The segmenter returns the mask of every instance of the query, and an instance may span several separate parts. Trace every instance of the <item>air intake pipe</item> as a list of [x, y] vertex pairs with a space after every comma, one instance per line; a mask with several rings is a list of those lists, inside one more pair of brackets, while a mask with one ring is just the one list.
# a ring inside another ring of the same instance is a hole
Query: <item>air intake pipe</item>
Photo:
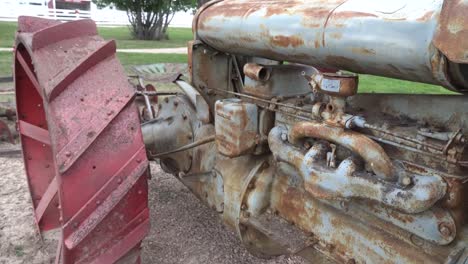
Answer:
[[406, 0], [386, 1], [364, 0], [293, 0], [289, 1], [277, 0], [216, 0], [208, 3], [200, 9], [194, 20], [193, 28], [197, 38], [213, 48], [233, 54], [246, 55], [299, 63], [325, 68], [337, 69], [439, 85], [455, 91], [468, 92], [468, 2], [451, 0]]

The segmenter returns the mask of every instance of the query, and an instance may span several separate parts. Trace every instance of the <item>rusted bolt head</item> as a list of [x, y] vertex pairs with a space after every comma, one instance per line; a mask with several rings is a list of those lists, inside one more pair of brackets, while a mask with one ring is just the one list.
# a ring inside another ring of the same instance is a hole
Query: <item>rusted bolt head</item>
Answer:
[[249, 218], [250, 216], [250, 212], [244, 211], [242, 214], [243, 217], [245, 218]]
[[420, 247], [424, 245], [424, 243], [422, 239], [417, 236], [413, 234], [410, 237], [411, 242], [415, 245]]
[[405, 176], [402, 180], [402, 184], [403, 186], [407, 186], [411, 184], [411, 178], [407, 176]]
[[451, 230], [445, 223], [441, 223], [439, 226], [439, 231], [444, 237], [448, 237], [452, 235], [452, 231]]
[[164, 100], [165, 103], [168, 103], [169, 102], [169, 98], [167, 97], [165, 97]]
[[173, 103], [176, 108], [178, 106], [178, 102], [176, 101], [173, 102]]
[[283, 141], [287, 141], [288, 138], [286, 133], [282, 133], [281, 136], [281, 138]]

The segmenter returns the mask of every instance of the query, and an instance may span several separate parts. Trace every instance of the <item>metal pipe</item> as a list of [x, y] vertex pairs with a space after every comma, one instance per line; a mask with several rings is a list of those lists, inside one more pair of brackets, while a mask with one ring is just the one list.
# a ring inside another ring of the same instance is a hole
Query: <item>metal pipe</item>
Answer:
[[[386, 1], [364, 0], [294, 0], [290, 1], [276, 0], [225, 0], [211, 3], [198, 13], [194, 22], [194, 31], [199, 39], [215, 49], [231, 54], [238, 54], [266, 58], [274, 60], [295, 62], [324, 68], [339, 69], [362, 73], [440, 85], [453, 90], [461, 90], [468, 89], [466, 58], [462, 58], [455, 63], [446, 59], [451, 51], [448, 45], [434, 45], [441, 30], [450, 31], [439, 26], [447, 12], [441, 13], [444, 4], [453, 5], [449, 0], [437, 0], [433, 1], [421, 0]], [[461, 3], [457, 8], [466, 11], [460, 11], [456, 15], [461, 16], [468, 11], [468, 5]], [[467, 25], [456, 25], [462, 32]], [[461, 33], [458, 38], [463, 41]], [[453, 16], [452, 21], [458, 21]]]
[[150, 158], [153, 159], [162, 157], [168, 155], [184, 151], [209, 143], [215, 141], [215, 135], [213, 135], [196, 141], [176, 149], [170, 151], [154, 154], [150, 152]]
[[291, 143], [296, 144], [302, 139], [308, 137], [326, 140], [340, 145], [347, 148], [361, 156], [379, 178], [389, 181], [397, 181], [398, 178], [390, 159], [383, 148], [378, 144], [366, 136], [362, 134], [353, 131], [349, 131], [339, 127], [334, 127], [323, 124], [312, 122], [299, 122], [292, 127], [289, 131], [288, 139]]
[[262, 66], [255, 63], [246, 63], [244, 66], [243, 71], [245, 75], [254, 80], [259, 81], [267, 81], [270, 77], [270, 72], [268, 68]]
[[408, 174], [406, 175], [412, 179], [412, 185], [403, 187], [392, 182], [375, 180], [362, 170], [358, 163], [351, 157], [344, 160], [335, 168], [331, 168], [327, 166], [325, 157], [327, 153], [328, 149], [322, 146], [320, 142], [316, 144], [305, 154], [301, 150], [286, 142], [283, 136], [288, 131], [284, 128], [276, 127], [271, 130], [268, 139], [269, 146], [276, 160], [293, 166], [301, 176], [304, 182], [304, 187], [306, 191], [316, 198], [328, 200], [332, 200], [352, 198], [357, 198], [373, 200], [405, 213], [412, 214], [424, 212], [430, 208], [446, 194], [447, 186], [440, 176], [430, 175]]
[[149, 96], [145, 94], [142, 94], [143, 97], [145, 102], [145, 105], [148, 111], [149, 117], [150, 120], [154, 119], [154, 114], [152, 108], [152, 106], [150, 102]]

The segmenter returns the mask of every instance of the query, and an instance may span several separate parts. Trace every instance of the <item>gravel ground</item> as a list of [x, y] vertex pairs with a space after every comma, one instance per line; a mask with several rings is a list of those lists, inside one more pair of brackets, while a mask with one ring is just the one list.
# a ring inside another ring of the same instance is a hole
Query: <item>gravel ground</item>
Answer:
[[[274, 259], [264, 260], [253, 257], [243, 248], [235, 234], [223, 225], [217, 215], [202, 204], [178, 181], [170, 175], [163, 173], [157, 164], [152, 164], [152, 171], [153, 177], [150, 181], [151, 231], [143, 243], [142, 263], [202, 263], [206, 264], [241, 263], [266, 263], [270, 264], [279, 263], [307, 263], [297, 257], [288, 257], [282, 256]], [[57, 241], [56, 240], [57, 235], [53, 233], [46, 234], [42, 240], [38, 235], [35, 228], [31, 204], [21, 158], [17, 157], [6, 158], [0, 156], [0, 168], [1, 174], [0, 183], [0, 263], [50, 263], [54, 260]]]

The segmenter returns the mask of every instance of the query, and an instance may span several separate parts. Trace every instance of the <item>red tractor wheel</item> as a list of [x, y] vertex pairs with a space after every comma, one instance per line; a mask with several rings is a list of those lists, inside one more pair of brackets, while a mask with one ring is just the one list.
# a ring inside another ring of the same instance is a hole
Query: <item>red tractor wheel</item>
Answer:
[[134, 263], [139, 261], [140, 242], [149, 231], [149, 218], [147, 192], [148, 163], [140, 129], [139, 117], [134, 101], [134, 92], [128, 83], [124, 70], [115, 55], [116, 46], [114, 41], [105, 41], [97, 35], [97, 28], [92, 20], [83, 20], [66, 23], [29, 17], [20, 17], [16, 41], [14, 73], [16, 90], [18, 125], [22, 145], [25, 167], [35, 212], [36, 223], [40, 231], [61, 228], [62, 237], [56, 259], [62, 263], [112, 263], [118, 261]]

